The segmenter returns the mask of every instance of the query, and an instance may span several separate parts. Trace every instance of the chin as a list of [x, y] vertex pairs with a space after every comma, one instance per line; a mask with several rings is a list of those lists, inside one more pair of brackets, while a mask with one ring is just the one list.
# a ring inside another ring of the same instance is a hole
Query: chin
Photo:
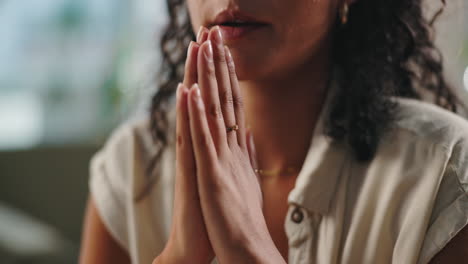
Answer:
[[236, 64], [236, 73], [239, 81], [243, 81], [254, 80], [258, 78], [258, 69], [254, 69], [256, 68], [250, 66], [250, 65], [243, 66], [239, 65]]
[[268, 62], [268, 56], [261, 56], [261, 54], [249, 54], [246, 52], [239, 53], [232, 51], [237, 75], [239, 81], [256, 80], [266, 78], [268, 69], [267, 65], [272, 65], [271, 62]]
[[273, 45], [267, 45], [256, 43], [250, 43], [250, 45], [243, 45], [229, 46], [235, 64], [236, 72], [239, 81], [243, 81], [264, 80], [264, 81], [282, 78], [285, 73], [293, 71], [297, 67], [300, 62], [290, 53], [278, 48]]
[[238, 66], [236, 73], [239, 81], [243, 81], [256, 80], [262, 79], [265, 77], [265, 73], [261, 71], [261, 67], [256, 67], [251, 64], [243, 67], [242, 66]]

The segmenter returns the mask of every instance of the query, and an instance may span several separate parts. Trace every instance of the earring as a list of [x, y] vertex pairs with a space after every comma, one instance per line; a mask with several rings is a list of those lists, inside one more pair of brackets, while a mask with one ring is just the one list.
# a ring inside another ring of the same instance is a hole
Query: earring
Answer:
[[349, 9], [348, 4], [345, 0], [340, 11], [340, 17], [342, 25], [345, 25], [348, 21], [348, 17]]

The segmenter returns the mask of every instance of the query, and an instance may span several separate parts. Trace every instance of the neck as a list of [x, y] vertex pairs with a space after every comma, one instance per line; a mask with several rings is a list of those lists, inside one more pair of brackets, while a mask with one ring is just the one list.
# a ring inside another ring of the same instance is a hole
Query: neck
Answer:
[[[243, 95], [246, 123], [251, 129], [254, 139], [257, 155], [259, 169], [270, 170], [279, 170], [284, 171], [287, 167], [294, 166], [297, 171], [301, 168], [310, 145], [311, 137], [323, 105], [330, 73], [329, 60], [328, 56], [320, 56], [320, 58], [315, 58], [290, 74], [275, 79], [256, 81], [240, 81], [240, 87]], [[267, 176], [273, 178], [278, 176]]]

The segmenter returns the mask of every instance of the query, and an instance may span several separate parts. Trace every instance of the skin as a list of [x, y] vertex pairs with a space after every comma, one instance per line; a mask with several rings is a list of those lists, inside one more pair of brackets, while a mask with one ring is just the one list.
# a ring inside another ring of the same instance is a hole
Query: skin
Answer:
[[100, 263], [104, 264], [108, 263], [117, 264], [131, 264], [129, 256], [125, 249], [122, 248], [109, 233], [98, 213], [98, 211], [91, 196], [87, 204], [84, 221], [84, 226], [82, 236], [82, 240], [79, 263], [86, 263], [95, 264]]
[[[329, 72], [329, 48], [337, 9], [341, 1], [335, 0], [324, 1], [298, 0], [293, 2], [278, 0], [237, 1], [238, 5], [229, 0], [187, 0], [192, 23], [195, 29], [207, 24], [214, 15], [228, 6], [236, 7], [272, 24], [268, 28], [256, 34], [234, 42], [219, 40], [217, 28], [201, 29], [197, 41], [189, 47], [184, 83], [177, 88], [177, 159], [176, 186], [180, 191], [176, 191], [173, 229], [166, 247], [153, 263], [208, 263], [215, 254], [222, 263], [284, 263], [287, 258], [288, 245], [283, 226], [287, 208], [287, 195], [294, 185], [297, 174], [276, 177], [258, 178], [252, 168], [282, 169], [291, 165], [300, 167], [305, 157], [313, 129], [324, 99]], [[100, 220], [93, 203], [90, 198], [84, 230], [81, 263], [128, 263], [128, 255], [114, 242]], [[466, 227], [430, 263], [455, 263], [467, 255], [468, 232]], [[227, 133], [225, 127], [238, 123], [240, 130]], [[195, 253], [189, 250], [194, 243], [198, 249]], [[191, 219], [189, 225], [184, 221]], [[198, 88], [201, 96], [197, 96]]]

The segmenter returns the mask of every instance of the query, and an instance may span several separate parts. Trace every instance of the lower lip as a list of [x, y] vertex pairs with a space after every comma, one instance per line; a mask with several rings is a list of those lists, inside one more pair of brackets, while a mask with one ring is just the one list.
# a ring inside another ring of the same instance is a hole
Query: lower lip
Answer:
[[256, 25], [251, 25], [236, 27], [219, 25], [223, 35], [224, 40], [236, 40], [241, 38], [245, 36], [250, 33], [257, 31], [267, 26], [264, 24], [260, 24]]

